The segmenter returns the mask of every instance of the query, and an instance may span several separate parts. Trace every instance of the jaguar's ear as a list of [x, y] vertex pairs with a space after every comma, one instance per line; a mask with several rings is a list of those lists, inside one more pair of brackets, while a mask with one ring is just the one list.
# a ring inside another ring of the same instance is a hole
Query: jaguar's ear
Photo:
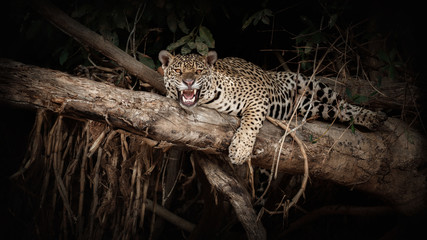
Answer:
[[163, 50], [159, 52], [159, 56], [158, 56], [161, 63], [162, 63], [163, 67], [167, 67], [168, 66], [170, 62], [173, 57], [173, 55], [167, 51], [165, 50]]
[[206, 62], [207, 60], [208, 65], [212, 66], [215, 63], [217, 59], [217, 52], [215, 51], [209, 51], [206, 57]]

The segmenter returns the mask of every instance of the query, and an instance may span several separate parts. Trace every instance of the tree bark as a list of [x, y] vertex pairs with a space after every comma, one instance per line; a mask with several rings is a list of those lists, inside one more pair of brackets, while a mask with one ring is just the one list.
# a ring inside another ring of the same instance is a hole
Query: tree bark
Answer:
[[[158, 142], [158, 147], [162, 147], [165, 141], [174, 144], [210, 154], [226, 154], [232, 136], [238, 125], [238, 118], [226, 115], [201, 107], [194, 108], [191, 112], [183, 109], [173, 100], [152, 93], [131, 91], [73, 76], [57, 71], [27, 65], [3, 59], [0, 62], [0, 101], [9, 104], [14, 104], [26, 107], [47, 109], [72, 118], [90, 119], [106, 123], [112, 127], [121, 129], [150, 138]], [[311, 177], [329, 180], [347, 186], [375, 194], [407, 214], [412, 214], [425, 209], [427, 192], [425, 162], [426, 141], [422, 136], [397, 119], [389, 118], [378, 132], [361, 132], [357, 130], [353, 133], [343, 125], [336, 124], [327, 129], [331, 124], [315, 121], [306, 124], [296, 132], [300, 139], [304, 141], [307, 149]], [[266, 121], [258, 136], [253, 155], [252, 164], [267, 168], [271, 167], [283, 131]], [[303, 158], [289, 137], [283, 144], [278, 167], [280, 171], [299, 174], [303, 172]], [[317, 143], [312, 143], [311, 139], [318, 139]]]
[[213, 160], [199, 154], [195, 159], [204, 172], [209, 183], [228, 198], [235, 211], [237, 216], [246, 232], [248, 240], [263, 240], [268, 238], [265, 230], [261, 223], [257, 218], [255, 211], [252, 206], [251, 200], [251, 196], [243, 186], [234, 178], [228, 174], [217, 164]]

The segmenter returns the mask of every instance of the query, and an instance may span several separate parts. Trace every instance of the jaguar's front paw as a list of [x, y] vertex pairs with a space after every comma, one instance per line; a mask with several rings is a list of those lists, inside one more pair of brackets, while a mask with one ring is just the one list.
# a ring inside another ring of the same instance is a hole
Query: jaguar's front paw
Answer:
[[248, 146], [245, 144], [241, 142], [236, 139], [233, 139], [229, 147], [229, 156], [231, 163], [235, 164], [240, 165], [244, 163], [250, 159], [252, 152], [252, 146]]

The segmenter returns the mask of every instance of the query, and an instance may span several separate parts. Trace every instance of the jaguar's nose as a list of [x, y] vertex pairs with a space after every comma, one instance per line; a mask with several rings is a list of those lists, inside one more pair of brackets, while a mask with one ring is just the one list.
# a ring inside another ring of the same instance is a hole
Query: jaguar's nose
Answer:
[[195, 77], [193, 73], [189, 72], [185, 72], [182, 76], [182, 81], [189, 87], [191, 87], [193, 84], [195, 80]]
[[194, 83], [194, 79], [190, 78], [187, 78], [183, 79], [183, 81], [186, 85], [190, 87]]

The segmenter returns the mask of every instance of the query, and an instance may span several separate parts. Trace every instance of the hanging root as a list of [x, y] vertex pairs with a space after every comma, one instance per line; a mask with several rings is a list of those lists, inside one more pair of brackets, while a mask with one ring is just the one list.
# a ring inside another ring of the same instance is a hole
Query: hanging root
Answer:
[[[38, 238], [44, 238], [51, 233], [60, 238], [102, 239], [108, 236], [114, 239], [137, 239], [144, 227], [144, 221], [150, 220], [153, 227], [156, 214], [187, 232], [195, 228], [194, 224], [179, 217], [172, 212], [157, 204], [157, 194], [152, 188], [156, 189], [159, 177], [163, 174], [158, 166], [163, 154], [163, 149], [156, 150], [142, 137], [130, 134], [120, 130], [113, 130], [104, 124], [89, 120], [83, 121], [75, 121], [42, 110], [38, 110], [26, 156], [21, 167], [11, 178], [15, 181], [22, 181], [29, 192], [34, 192], [37, 198], [33, 215], [37, 218], [48, 218], [48, 221], [35, 221], [38, 229], [55, 229], [50, 232], [46, 231], [40, 232]], [[153, 212], [152, 216], [147, 216], [146, 210]]]
[[284, 204], [280, 204], [283, 206], [283, 213], [286, 217], [287, 216], [290, 209], [296, 205], [302, 195], [303, 195], [306, 188], [307, 182], [309, 177], [309, 173], [308, 160], [304, 145], [302, 141], [297, 137], [294, 131], [291, 131], [288, 126], [284, 124], [280, 121], [272, 118], [271, 117], [267, 117], [267, 119], [275, 125], [280, 127], [286, 131], [294, 140], [298, 145], [303, 156], [304, 160], [304, 173], [303, 178], [300, 189], [292, 199], [290, 202], [285, 202]]

